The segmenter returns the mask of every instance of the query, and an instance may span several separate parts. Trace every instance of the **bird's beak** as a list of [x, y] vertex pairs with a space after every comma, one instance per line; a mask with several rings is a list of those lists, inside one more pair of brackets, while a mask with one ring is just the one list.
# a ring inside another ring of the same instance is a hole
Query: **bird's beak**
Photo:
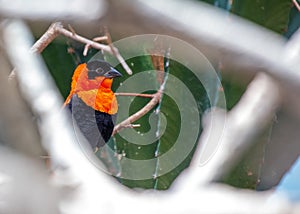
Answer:
[[120, 72], [113, 68], [112, 69], [104, 74], [104, 77], [109, 78], [121, 77], [122, 75]]

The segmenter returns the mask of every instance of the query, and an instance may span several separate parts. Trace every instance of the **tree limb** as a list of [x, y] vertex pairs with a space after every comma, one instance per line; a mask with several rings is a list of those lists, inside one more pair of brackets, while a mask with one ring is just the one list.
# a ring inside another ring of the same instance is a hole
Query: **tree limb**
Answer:
[[150, 111], [153, 107], [159, 103], [161, 98], [162, 92], [162, 90], [160, 89], [154, 94], [152, 99], [141, 109], [140, 110], [118, 124], [114, 127], [114, 130], [112, 135], [114, 135], [120, 131], [124, 128], [128, 127], [129, 125], [143, 116]]
[[[92, 40], [91, 40], [79, 35], [73, 30], [70, 31], [64, 28], [61, 22], [56, 22], [52, 24], [51, 24], [47, 31], [39, 38], [31, 48], [31, 52], [36, 53], [34, 52], [40, 53], [60, 34], [64, 36], [72, 39], [87, 45], [89, 47], [91, 47], [97, 49], [102, 50], [110, 54], [115, 56], [128, 74], [131, 75], [132, 71], [127, 64], [119, 52], [117, 48], [112, 45], [113, 44], [107, 45], [101, 44]], [[14, 78], [15, 74], [13, 70], [10, 75], [10, 78]]]

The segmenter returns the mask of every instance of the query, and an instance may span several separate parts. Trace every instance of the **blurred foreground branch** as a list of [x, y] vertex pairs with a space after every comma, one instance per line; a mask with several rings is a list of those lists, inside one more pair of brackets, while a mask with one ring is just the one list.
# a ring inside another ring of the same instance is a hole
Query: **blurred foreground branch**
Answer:
[[[193, 189], [196, 185], [208, 183], [214, 181], [219, 181], [232, 170], [241, 159], [243, 155], [252, 145], [255, 140], [271, 122], [274, 119], [276, 111], [281, 103], [281, 99], [278, 86], [275, 81], [264, 73], [259, 73], [251, 83], [239, 102], [229, 113], [219, 109], [213, 109], [207, 114], [203, 120], [204, 129], [199, 142], [199, 147], [196, 151], [190, 168], [187, 170], [185, 179], [189, 179], [189, 185], [180, 186], [177, 188], [189, 189]], [[183, 184], [183, 182], [179, 181], [178, 182]]]
[[[18, 90], [16, 84], [11, 83], [10, 85], [7, 81], [7, 76], [11, 69], [8, 61], [5, 55], [4, 48], [6, 47], [0, 46], [0, 63], [1, 67], [0, 76], [0, 98], [1, 102], [0, 113], [0, 139], [1, 143], [12, 147], [20, 152], [30, 156], [37, 158], [36, 159], [45, 154], [45, 152], [41, 145], [41, 140], [38, 132], [36, 124], [32, 120], [32, 115], [30, 109], [22, 97], [22, 96]], [[11, 44], [14, 45], [15, 43], [11, 41]], [[1, 32], [1, 37], [3, 36], [3, 32]]]
[[[112, 213], [129, 212], [135, 214], [142, 212], [148, 214], [158, 211], [165, 213], [201, 212], [230, 213], [245, 211], [249, 213], [270, 213], [285, 213], [290, 210], [290, 206], [283, 201], [278, 199], [274, 199], [268, 203], [269, 195], [261, 195], [256, 193], [232, 190], [221, 186], [216, 186], [204, 187], [195, 189], [191, 192], [184, 189], [166, 193], [148, 192], [148, 194], [140, 194], [128, 190], [116, 183], [102, 172], [95, 168], [92, 162], [97, 160], [90, 159], [94, 156], [90, 153], [87, 159], [82, 150], [75, 145], [78, 136], [72, 131], [71, 126], [67, 121], [67, 115], [60, 108], [62, 102], [54, 85], [49, 76], [39, 56], [35, 55], [25, 54], [30, 47], [27, 41], [32, 41], [27, 28], [23, 23], [17, 22], [10, 22], [5, 27], [6, 41], [8, 53], [14, 65], [17, 69], [20, 85], [26, 99], [35, 113], [40, 117], [41, 121], [40, 128], [43, 141], [47, 144], [53, 158], [53, 162], [57, 164], [63, 164], [64, 168], [54, 168], [54, 175], [53, 179], [64, 185], [70, 185], [77, 186], [72, 197], [62, 199], [60, 209], [64, 213], [93, 213], [97, 212]], [[198, 200], [217, 202], [219, 204], [218, 208], [208, 203], [199, 206]], [[112, 199], [118, 202], [118, 206], [109, 206]], [[32, 79], [40, 80], [37, 83], [31, 84]], [[182, 198], [189, 198], [183, 205]], [[14, 44], [9, 43], [10, 39], [14, 39]], [[190, 183], [189, 179], [184, 182]], [[235, 204], [238, 198], [239, 203]], [[23, 34], [23, 38], [18, 36]]]
[[298, 0], [292, 0], [293, 3], [299, 12], [300, 12], [300, 6], [298, 2], [296, 1]]
[[219, 180], [226, 174], [236, 165], [243, 155], [252, 145], [255, 140], [267, 127], [275, 118], [275, 114], [281, 102], [281, 98], [278, 86], [275, 81], [264, 73], [259, 73], [252, 82], [251, 82], [243, 96], [239, 102], [228, 114], [224, 132], [220, 142], [220, 149], [219, 147], [216, 155], [210, 164], [216, 163], [213, 175], [213, 180]]
[[[270, 192], [262, 194], [256, 192], [240, 190], [219, 185], [207, 184], [218, 179], [231, 168], [249, 146], [251, 141], [266, 125], [272, 118], [280, 102], [278, 87], [271, 78], [261, 73], [256, 77], [239, 103], [232, 111], [228, 113], [217, 111], [211, 113], [204, 122], [204, 132], [201, 138], [202, 146], [195, 154], [193, 166], [188, 169], [189, 173], [184, 173], [177, 182], [178, 187], [163, 193], [150, 191], [143, 193], [134, 192], [124, 188], [102, 172], [93, 165], [93, 154], [88, 154], [89, 160], [75, 142], [79, 136], [76, 136], [67, 119], [67, 115], [60, 108], [62, 101], [41, 59], [35, 54], [31, 55], [27, 54], [32, 41], [28, 28], [21, 22], [12, 22], [5, 26], [7, 50], [13, 65], [17, 68], [20, 85], [25, 98], [33, 111], [40, 118], [40, 128], [43, 141], [48, 147], [53, 157], [53, 162], [64, 166], [54, 168], [54, 174], [53, 179], [66, 185], [72, 185], [76, 187], [72, 198], [63, 198], [60, 202], [60, 210], [64, 213], [93, 213], [97, 212], [110, 213], [142, 213], [155, 213], [159, 212], [166, 213], [247, 213], [294, 213], [298, 213], [294, 206], [287, 203], [283, 198], [273, 198]], [[278, 62], [277, 55], [271, 54], [267, 56], [260, 52], [260, 48], [265, 46], [252, 45], [247, 42], [235, 41], [234, 37], [220, 36], [224, 29], [217, 27], [217, 33], [209, 32], [217, 38], [219, 35], [224, 46], [224, 39], [229, 38], [238, 45], [229, 42], [226, 47], [230, 47], [238, 53], [242, 50], [247, 50], [246, 45], [253, 47], [249, 55], [253, 55], [257, 52], [257, 57], [266, 62], [266, 66], [273, 63], [268, 72], [275, 67], [274, 76], [283, 79], [288, 83], [293, 83], [295, 87], [299, 82], [299, 75], [290, 68], [286, 62]], [[199, 168], [199, 162], [204, 163], [201, 159], [205, 148], [205, 144], [210, 143], [218, 148], [206, 163]], [[201, 35], [206, 35], [211, 28], [205, 28], [205, 24], [202, 30], [196, 32]], [[240, 37], [238, 33], [239, 26], [234, 26], [232, 32]], [[210, 126], [215, 119], [220, 125], [215, 128]], [[275, 42], [275, 46], [281, 47], [281, 42]], [[197, 13], [205, 16], [207, 11]], [[216, 24], [226, 25], [220, 21]], [[114, 206], [117, 200], [119, 206]], [[46, 193], [44, 198], [49, 199]], [[160, 7], [161, 10], [168, 7]], [[211, 14], [207, 17], [212, 18]]]

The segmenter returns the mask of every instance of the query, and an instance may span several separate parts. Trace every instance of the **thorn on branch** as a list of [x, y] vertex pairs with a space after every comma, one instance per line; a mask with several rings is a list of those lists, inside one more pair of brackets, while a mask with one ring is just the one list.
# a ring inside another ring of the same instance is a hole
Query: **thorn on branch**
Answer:
[[91, 45], [90, 44], [86, 44], [83, 52], [83, 56], [87, 56], [88, 50], [90, 49]]
[[125, 128], [137, 128], [142, 126], [139, 124], [128, 124], [123, 127]]
[[107, 42], [108, 41], [108, 37], [106, 36], [103, 36], [99, 37], [95, 37], [93, 40], [93, 41], [98, 42], [106, 41]]
[[69, 24], [68, 23], [68, 27], [71, 32], [72, 32], [73, 36], [77, 35], [76, 34], [76, 33], [73, 27]]
[[132, 93], [119, 92], [114, 94], [117, 96], [130, 96], [141, 97], [148, 98], [152, 98], [156, 95], [154, 94], [146, 94]]

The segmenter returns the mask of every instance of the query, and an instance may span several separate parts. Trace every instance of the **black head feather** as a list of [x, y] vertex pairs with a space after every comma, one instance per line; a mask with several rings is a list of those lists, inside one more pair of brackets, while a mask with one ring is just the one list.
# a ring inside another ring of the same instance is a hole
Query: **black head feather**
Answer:
[[120, 72], [119, 72], [108, 63], [102, 60], [94, 60], [87, 63], [88, 74], [88, 78], [91, 79], [95, 79], [95, 77], [103, 76], [104, 77], [109, 78], [113, 78], [117, 77], [122, 76]]

